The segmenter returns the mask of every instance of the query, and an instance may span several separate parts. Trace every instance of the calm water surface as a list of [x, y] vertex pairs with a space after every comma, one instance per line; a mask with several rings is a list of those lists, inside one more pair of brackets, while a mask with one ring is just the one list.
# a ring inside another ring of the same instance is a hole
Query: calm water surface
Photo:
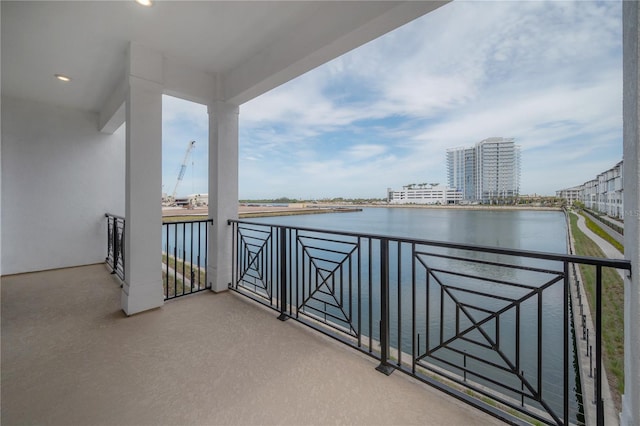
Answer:
[[251, 221], [274, 224], [376, 234], [489, 246], [566, 254], [566, 226], [563, 212], [556, 211], [502, 211], [402, 208], [365, 208], [362, 212], [287, 216], [253, 219]]

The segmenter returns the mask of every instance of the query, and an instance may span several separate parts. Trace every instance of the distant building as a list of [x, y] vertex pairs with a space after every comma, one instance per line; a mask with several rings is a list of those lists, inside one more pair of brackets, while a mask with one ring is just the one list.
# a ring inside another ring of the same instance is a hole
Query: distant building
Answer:
[[387, 191], [387, 201], [391, 204], [415, 204], [438, 205], [446, 205], [457, 204], [464, 199], [462, 192], [444, 185], [420, 184], [418, 185], [411, 185], [403, 186], [402, 190], [396, 191], [390, 188]]
[[581, 194], [584, 186], [575, 186], [577, 187], [568, 188], [556, 191], [556, 197], [564, 199], [568, 205], [572, 205], [576, 201], [581, 201]]
[[579, 186], [565, 190], [556, 191], [557, 195], [569, 190], [578, 190], [579, 192], [577, 199], [583, 203], [586, 208], [606, 214], [611, 217], [623, 219], [624, 210], [623, 199], [623, 161], [621, 161], [613, 167], [597, 175], [596, 178], [588, 181]]
[[475, 201], [475, 183], [476, 179], [475, 158], [475, 148], [454, 148], [446, 151], [447, 168], [448, 186], [457, 189], [462, 192], [464, 200]]
[[583, 189], [581, 195], [582, 201], [587, 208], [606, 214], [612, 217], [622, 218], [624, 209], [623, 204], [623, 162], [621, 161], [613, 167], [601, 173], [594, 179], [586, 182], [582, 185]]
[[520, 148], [512, 138], [492, 137], [477, 143], [474, 147], [447, 149], [447, 169], [448, 185], [463, 193], [464, 200], [486, 203], [502, 203], [513, 200], [518, 197], [520, 182]]
[[193, 207], [208, 206], [208, 192], [203, 194], [191, 194], [184, 197], [176, 197], [175, 202], [175, 206], [188, 207]]

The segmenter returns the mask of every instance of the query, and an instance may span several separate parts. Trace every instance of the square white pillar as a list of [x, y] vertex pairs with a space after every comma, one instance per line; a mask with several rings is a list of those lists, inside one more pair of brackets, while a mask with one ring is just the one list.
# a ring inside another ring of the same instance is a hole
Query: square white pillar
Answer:
[[219, 101], [210, 104], [208, 109], [209, 117], [209, 218], [213, 219], [209, 240], [207, 274], [212, 291], [217, 292], [227, 290], [231, 281], [232, 265], [232, 242], [231, 227], [227, 221], [238, 217], [238, 120], [239, 110], [238, 106]]
[[631, 277], [625, 278], [624, 305], [624, 375], [625, 383], [620, 420], [622, 426], [640, 425], [640, 86], [638, 82], [640, 75], [640, 19], [638, 1], [623, 1], [623, 60], [624, 66], [623, 85], [624, 148], [623, 152], [624, 168], [624, 237], [625, 257], [632, 262]]
[[122, 289], [121, 304], [123, 311], [129, 315], [162, 306], [164, 302], [161, 268], [161, 246], [162, 216], [161, 207], [162, 183], [162, 86], [156, 83], [135, 77], [129, 77], [129, 88], [126, 99], [126, 127], [125, 250], [125, 282]]

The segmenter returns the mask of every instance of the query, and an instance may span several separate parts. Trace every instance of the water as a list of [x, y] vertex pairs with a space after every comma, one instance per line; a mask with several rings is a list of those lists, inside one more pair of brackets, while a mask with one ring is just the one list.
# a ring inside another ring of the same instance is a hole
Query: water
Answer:
[[496, 247], [566, 254], [566, 226], [563, 212], [556, 211], [499, 211], [443, 209], [393, 208], [365, 208], [362, 212], [288, 216], [251, 219], [256, 222], [362, 233], [369, 233], [399, 237], [482, 245]]
[[206, 255], [209, 235], [208, 234], [209, 223], [205, 221], [199, 222], [177, 223], [167, 223], [162, 225], [162, 253], [177, 257], [179, 259], [183, 259], [193, 265], [199, 267], [204, 268], [207, 262]]

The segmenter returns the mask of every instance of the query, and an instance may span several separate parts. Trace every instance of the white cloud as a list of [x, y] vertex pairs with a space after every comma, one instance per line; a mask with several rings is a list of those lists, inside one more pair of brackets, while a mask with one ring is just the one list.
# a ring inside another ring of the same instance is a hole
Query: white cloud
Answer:
[[[609, 164], [621, 152], [622, 94], [621, 57], [621, 7], [619, 2], [454, 2], [246, 104], [241, 107], [241, 195], [269, 190], [278, 195], [382, 196], [385, 188], [413, 181], [444, 181], [444, 152], [449, 147], [470, 145], [484, 138], [494, 136], [515, 137], [523, 147], [523, 189], [528, 192], [553, 193], [561, 180], [566, 187], [581, 183], [582, 176], [592, 177]], [[552, 165], [556, 158], [565, 161], [545, 174], [545, 161]]]
[[387, 147], [380, 145], [369, 145], [364, 144], [360, 145], [355, 145], [346, 150], [345, 154], [347, 158], [357, 161], [368, 159], [379, 156], [387, 151]]

